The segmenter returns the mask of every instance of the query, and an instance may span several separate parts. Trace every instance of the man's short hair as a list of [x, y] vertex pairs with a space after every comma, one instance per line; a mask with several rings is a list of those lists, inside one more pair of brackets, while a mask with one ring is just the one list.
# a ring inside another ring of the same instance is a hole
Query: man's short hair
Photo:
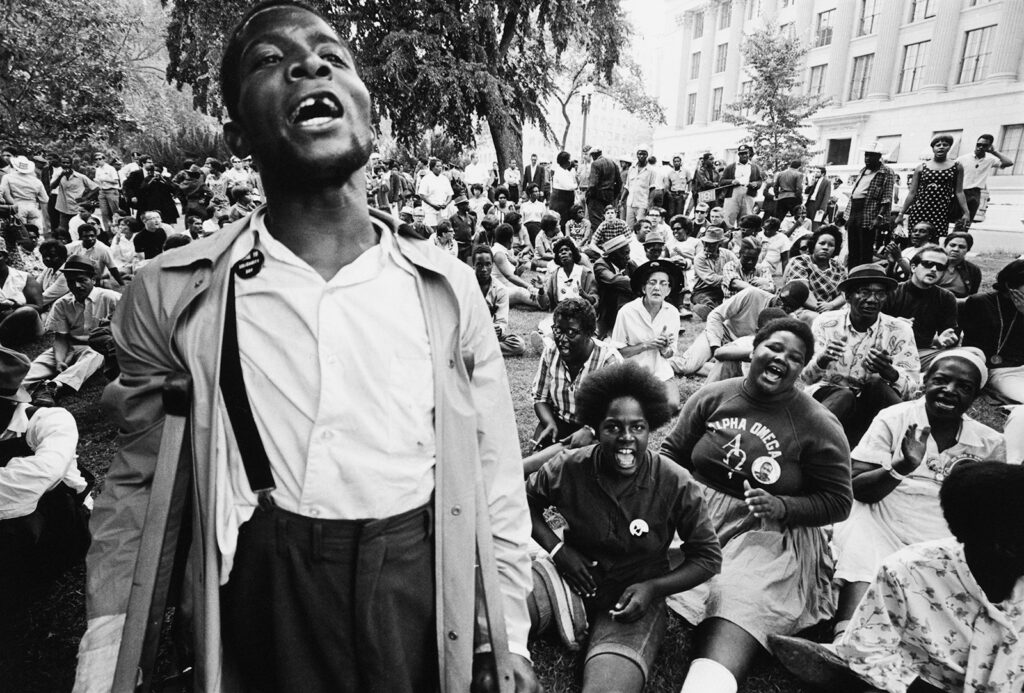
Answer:
[[488, 246], [484, 244], [478, 244], [473, 247], [471, 255], [474, 259], [476, 255], [481, 254], [486, 254], [493, 259], [493, 250]]
[[98, 232], [94, 224], [88, 223], [83, 223], [77, 229], [79, 236], [86, 232], [90, 232], [95, 234], [99, 233]]
[[144, 221], [148, 218], [155, 217], [162, 222], [162, 216], [160, 212], [156, 210], [147, 210], [142, 215], [142, 220]]
[[[239, 61], [243, 47], [241, 43], [242, 34], [251, 20], [265, 11], [276, 8], [295, 8], [305, 10], [327, 22], [327, 18], [313, 7], [300, 0], [264, 0], [250, 9], [238, 22], [231, 31], [226, 42], [221, 62], [220, 76], [222, 99], [229, 116], [233, 120], [238, 120], [237, 104], [240, 93]], [[340, 42], [348, 48], [347, 42], [339, 36]]]
[[984, 139], [989, 141], [990, 143], [994, 143], [994, 136], [990, 134], [982, 134], [976, 139], [980, 140]]
[[913, 255], [910, 261], [912, 265], [916, 265], [920, 263], [921, 259], [925, 253], [929, 252], [942, 254], [948, 258], [948, 255], [945, 249], [937, 244], [933, 243], [928, 243], [919, 248]]
[[581, 298], [568, 298], [559, 302], [554, 309], [552, 317], [554, 322], [564, 319], [566, 320], [575, 319], [579, 321], [581, 331], [588, 335], [593, 335], [596, 328], [596, 313], [590, 302]]
[[42, 241], [39, 247], [40, 254], [43, 254], [43, 251], [55, 250], [60, 257], [62, 262], [67, 259], [68, 255], [67, 246], [57, 239], [53, 238]]

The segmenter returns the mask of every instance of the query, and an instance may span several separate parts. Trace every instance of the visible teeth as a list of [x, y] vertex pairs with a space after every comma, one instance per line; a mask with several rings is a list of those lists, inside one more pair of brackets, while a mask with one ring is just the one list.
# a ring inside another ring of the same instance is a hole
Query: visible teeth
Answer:
[[333, 119], [330, 117], [318, 117], [316, 118], [311, 118], [303, 121], [303, 125], [317, 125], [324, 124], [328, 122]]
[[616, 464], [621, 468], [626, 469], [634, 467], [634, 451], [631, 449], [620, 449], [616, 451]]

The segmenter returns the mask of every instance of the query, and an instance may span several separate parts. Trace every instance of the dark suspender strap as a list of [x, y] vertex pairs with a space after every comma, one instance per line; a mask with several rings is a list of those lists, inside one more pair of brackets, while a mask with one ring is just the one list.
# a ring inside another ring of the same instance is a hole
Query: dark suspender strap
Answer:
[[235, 299], [235, 287], [237, 264], [230, 273], [225, 310], [222, 349], [221, 371], [219, 383], [225, 405], [250, 487], [257, 496], [262, 507], [273, 503], [270, 493], [276, 488], [271, 471], [270, 462], [255, 422], [243, 377], [238, 344]]

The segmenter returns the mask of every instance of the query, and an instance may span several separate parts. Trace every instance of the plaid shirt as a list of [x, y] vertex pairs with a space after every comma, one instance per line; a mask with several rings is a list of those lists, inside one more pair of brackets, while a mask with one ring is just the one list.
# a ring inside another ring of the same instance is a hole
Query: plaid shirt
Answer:
[[[893, 199], [893, 194], [895, 182], [895, 172], [887, 166], [882, 165], [871, 180], [869, 184], [864, 198], [863, 217], [859, 220], [861, 224], [870, 224], [880, 214], [885, 215], [889, 213]], [[846, 219], [850, 220], [853, 201], [852, 191], [845, 212]], [[852, 190], [856, 189], [857, 185], [867, 169], [861, 170]]]
[[607, 241], [615, 237], [626, 234], [628, 230], [625, 221], [618, 219], [614, 219], [610, 221], [603, 221], [597, 228], [593, 236], [591, 244], [602, 250], [601, 246]]
[[752, 272], [748, 273], [743, 270], [742, 264], [739, 259], [725, 263], [722, 272], [723, 277], [722, 284], [725, 296], [731, 296], [741, 291], [743, 287], [733, 289], [732, 285], [734, 280], [738, 280], [767, 291], [774, 292], [775, 288], [771, 266], [767, 263], [757, 263]]
[[581, 382], [591, 373], [607, 365], [622, 363], [622, 358], [618, 351], [610, 345], [593, 338], [594, 348], [575, 379], [572, 378], [554, 343], [549, 341], [545, 346], [532, 387], [534, 402], [544, 402], [552, 407], [556, 416], [564, 421], [578, 423], [575, 417], [575, 393]]
[[847, 268], [835, 259], [831, 259], [826, 269], [822, 269], [815, 264], [808, 255], [800, 255], [790, 260], [787, 264], [783, 280], [783, 285], [794, 280], [801, 280], [808, 284], [812, 293], [819, 302], [827, 302], [835, 299], [839, 296], [838, 285], [847, 277]]

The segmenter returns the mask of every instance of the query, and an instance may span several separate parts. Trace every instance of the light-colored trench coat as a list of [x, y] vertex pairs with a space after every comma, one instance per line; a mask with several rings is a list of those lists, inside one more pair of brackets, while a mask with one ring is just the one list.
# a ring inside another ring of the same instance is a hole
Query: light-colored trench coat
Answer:
[[[112, 325], [122, 373], [104, 392], [103, 401], [121, 426], [119, 446], [92, 517], [93, 542], [87, 558], [87, 614], [89, 619], [126, 613], [136, 564], [142, 553], [158, 549], [139, 546], [142, 527], [151, 493], [164, 419], [161, 389], [165, 377], [185, 371], [192, 376], [191, 447], [193, 462], [193, 537], [186, 578], [193, 607], [197, 691], [238, 691], [237, 678], [221, 658], [219, 590], [219, 555], [214, 524], [212, 458], [218, 440], [228, 439], [228, 460], [239, 460], [233, 438], [221, 430], [219, 378], [220, 350], [231, 244], [248, 223], [248, 216], [205, 239], [162, 255], [137, 275], [120, 304]], [[475, 545], [478, 528], [489, 515], [492, 541], [484, 543], [498, 566], [483, 581], [501, 590], [496, 602], [509, 624], [508, 639], [525, 645], [526, 632], [513, 632], [511, 624], [530, 624], [525, 602], [532, 584], [526, 546], [530, 533], [518, 440], [507, 377], [485, 303], [470, 269], [424, 242], [396, 236], [398, 248], [419, 272], [417, 282], [424, 309], [434, 366], [436, 455], [435, 521], [437, 634], [442, 689], [451, 692], [469, 690], [475, 636], [481, 640], [482, 597], [476, 588]], [[477, 478], [482, 478], [489, 508], [482, 522], [477, 516]], [[90, 646], [88, 630], [80, 649], [80, 665]], [[370, 210], [393, 228], [392, 219]]]

